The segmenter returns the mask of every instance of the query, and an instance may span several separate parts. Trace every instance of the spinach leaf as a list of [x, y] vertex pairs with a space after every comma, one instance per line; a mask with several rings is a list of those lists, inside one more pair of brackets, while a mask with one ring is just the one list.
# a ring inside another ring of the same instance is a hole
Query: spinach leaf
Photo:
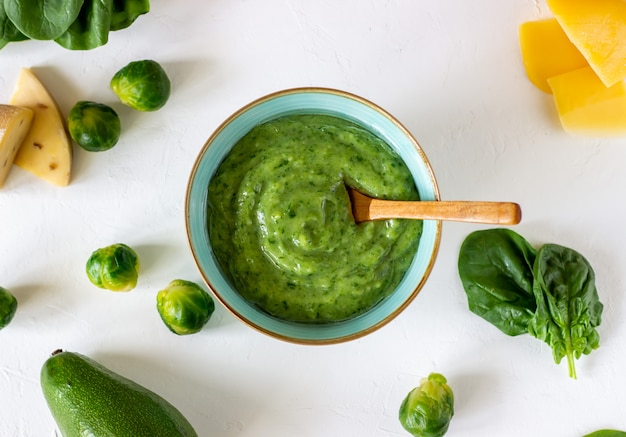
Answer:
[[606, 429], [604, 430], [599, 430], [591, 433], [584, 436], [582, 437], [626, 437], [626, 432], [614, 430], [610, 430]]
[[6, 14], [3, 2], [0, 0], [0, 48], [10, 42], [16, 41], [20, 41], [28, 39], [25, 35], [20, 32]]
[[471, 311], [487, 320], [506, 334], [513, 335], [528, 333], [551, 346], [555, 363], [559, 363], [563, 357], [567, 357], [570, 377], [576, 378], [575, 360], [599, 347], [599, 335], [595, 328], [600, 325], [603, 306], [599, 299], [595, 283], [595, 273], [586, 259], [579, 253], [571, 249], [554, 244], [545, 244], [537, 251], [520, 235], [507, 229], [492, 229], [471, 233], [462, 244], [459, 257], [458, 268]]
[[113, 0], [113, 3], [111, 19], [111, 30], [114, 31], [123, 29], [128, 27], [135, 21], [137, 17], [150, 11], [150, 5], [149, 0]]
[[6, 14], [20, 32], [32, 39], [45, 40], [50, 40], [58, 37], [67, 30], [77, 17], [82, 6], [83, 0], [3, 0]]
[[48, 40], [54, 40], [65, 48], [73, 50], [89, 50], [108, 43], [109, 32], [127, 28], [141, 15], [150, 12], [150, 0], [0, 0], [0, 49], [10, 42], [29, 39]]
[[506, 228], [499, 228], [472, 232], [464, 241], [461, 247], [458, 263], [458, 269], [463, 286], [467, 295], [470, 310], [491, 323], [507, 335], [513, 336], [528, 333], [528, 324], [536, 309], [533, 285], [532, 267], [536, 256], [536, 251], [522, 236]]
[[10, 42], [10, 39], [7, 37], [7, 33], [10, 33], [12, 28], [15, 28], [11, 21], [7, 17], [5, 12], [3, 3], [0, 1], [0, 49]]
[[73, 50], [88, 50], [98, 47], [107, 43], [110, 29], [111, 17], [112, 0], [85, 0], [76, 19], [65, 32], [55, 39], [56, 42], [65, 48]]
[[595, 328], [600, 324], [603, 306], [599, 299], [595, 283], [595, 274], [587, 260], [575, 250], [554, 244], [546, 244], [539, 249], [534, 263], [533, 272], [535, 279], [533, 290], [537, 304], [537, 310], [528, 327], [531, 335], [544, 341], [552, 347], [555, 362], [559, 363], [563, 357], [567, 357], [570, 377], [576, 378], [574, 360], [584, 354], [588, 354], [599, 346], [599, 335]]

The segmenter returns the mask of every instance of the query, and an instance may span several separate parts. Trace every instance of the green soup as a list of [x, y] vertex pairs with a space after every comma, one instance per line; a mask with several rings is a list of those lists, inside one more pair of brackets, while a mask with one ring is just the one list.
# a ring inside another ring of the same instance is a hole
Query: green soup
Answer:
[[216, 259], [240, 295], [264, 311], [278, 318], [300, 322], [326, 323], [344, 320], [366, 312], [392, 292], [402, 279], [416, 252], [423, 222], [416, 220], [392, 220], [365, 222], [358, 225], [353, 220], [345, 184], [380, 198], [414, 200], [419, 198], [412, 176], [398, 155], [383, 141], [357, 125], [340, 118], [323, 115], [290, 115], [255, 127], [236, 144], [219, 166], [208, 187], [208, 231]]

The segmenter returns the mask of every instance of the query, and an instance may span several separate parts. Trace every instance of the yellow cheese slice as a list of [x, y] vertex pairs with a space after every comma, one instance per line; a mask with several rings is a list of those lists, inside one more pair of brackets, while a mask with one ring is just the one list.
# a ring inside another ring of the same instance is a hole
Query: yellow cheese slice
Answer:
[[548, 79], [562, 126], [568, 132], [575, 135], [601, 137], [626, 135], [626, 83], [621, 81], [610, 87], [606, 87], [589, 66]]
[[541, 90], [547, 93], [552, 92], [548, 84], [547, 79], [553, 76], [587, 66], [587, 62], [581, 53], [571, 42], [556, 19], [550, 18], [522, 23], [519, 28], [519, 39], [522, 58], [527, 76], [532, 83]]
[[547, 0], [548, 6], [571, 41], [580, 51], [587, 60], [589, 64], [606, 86], [612, 86], [626, 77], [626, 1], [622, 0]]
[[57, 186], [65, 186], [69, 184], [70, 180], [72, 161], [72, 147], [61, 112], [53, 98], [45, 87], [30, 69], [24, 68], [20, 73], [11, 101], [11, 105], [22, 106], [32, 109], [34, 113], [32, 125], [17, 154], [14, 163], [20, 167]]
[[0, 188], [2, 187], [11, 168], [17, 153], [24, 139], [29, 131], [33, 117], [33, 110], [23, 107], [4, 105], [0, 105]]

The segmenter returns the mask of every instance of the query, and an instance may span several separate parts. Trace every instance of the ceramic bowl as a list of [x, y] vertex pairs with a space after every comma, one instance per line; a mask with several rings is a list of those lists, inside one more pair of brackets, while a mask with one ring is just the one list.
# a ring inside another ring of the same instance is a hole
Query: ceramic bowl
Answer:
[[405, 309], [423, 287], [432, 269], [437, 253], [441, 236], [441, 222], [436, 220], [424, 220], [423, 232], [413, 261], [400, 284], [390, 295], [364, 314], [345, 321], [324, 324], [296, 323], [283, 320], [271, 316], [247, 302], [231, 285], [221, 270], [213, 253], [207, 229], [207, 197], [208, 185], [218, 166], [237, 141], [256, 125], [287, 115], [308, 113], [337, 116], [356, 123], [369, 130], [387, 142], [405, 162], [412, 174], [421, 199], [426, 200], [440, 200], [436, 179], [424, 151], [406, 128], [390, 114], [375, 104], [361, 97], [342, 91], [324, 88], [297, 88], [276, 92], [253, 101], [233, 114], [219, 126], [206, 142], [195, 162], [188, 183], [185, 206], [187, 235], [193, 257], [204, 280], [215, 296], [234, 316], [256, 330], [281, 340], [302, 344], [331, 344], [359, 338], [384, 326]]

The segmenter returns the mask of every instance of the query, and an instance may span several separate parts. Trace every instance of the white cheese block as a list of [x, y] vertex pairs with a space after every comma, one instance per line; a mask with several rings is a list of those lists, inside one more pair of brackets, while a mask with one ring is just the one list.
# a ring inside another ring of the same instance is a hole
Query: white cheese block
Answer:
[[11, 168], [18, 151], [31, 126], [34, 112], [29, 108], [7, 105], [0, 105], [0, 188], [2, 187]]
[[65, 121], [55, 101], [46, 88], [29, 68], [23, 68], [20, 73], [10, 104], [29, 108], [34, 111], [32, 126], [16, 156], [14, 163], [18, 166], [51, 183], [58, 186], [67, 186], [70, 182], [72, 159], [72, 150], [71, 141], [67, 132]]

